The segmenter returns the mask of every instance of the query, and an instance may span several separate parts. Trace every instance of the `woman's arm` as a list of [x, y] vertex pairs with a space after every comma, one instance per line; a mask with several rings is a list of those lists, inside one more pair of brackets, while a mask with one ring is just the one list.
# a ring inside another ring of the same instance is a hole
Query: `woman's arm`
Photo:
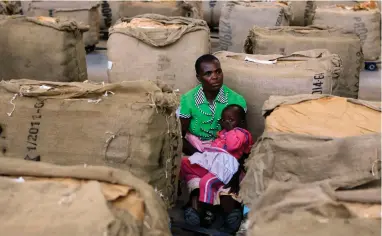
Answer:
[[194, 154], [195, 152], [199, 152], [198, 151], [192, 144], [191, 145], [188, 141], [185, 137], [185, 136], [189, 129], [191, 119], [189, 118], [180, 118], [182, 131], [183, 149], [183, 153], [188, 156], [190, 156]]

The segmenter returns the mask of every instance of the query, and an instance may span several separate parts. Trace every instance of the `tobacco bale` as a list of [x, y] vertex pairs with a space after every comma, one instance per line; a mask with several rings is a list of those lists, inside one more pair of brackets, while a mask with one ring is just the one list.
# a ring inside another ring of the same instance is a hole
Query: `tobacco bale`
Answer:
[[287, 55], [296, 51], [301, 50], [322, 49], [324, 48], [335, 54], [338, 54], [341, 58], [344, 69], [336, 87], [333, 91], [334, 95], [354, 98], [358, 98], [360, 72], [363, 67], [363, 56], [361, 42], [359, 38], [356, 34], [349, 32], [345, 32], [341, 29], [315, 26], [307, 27], [277, 27], [267, 28], [253, 27], [250, 31], [246, 41], [244, 49], [246, 53], [257, 54], [280, 54]]
[[249, 204], [259, 198], [273, 180], [282, 182], [307, 183], [318, 181], [328, 181], [333, 188], [352, 188], [380, 178], [380, 171], [379, 166], [381, 154], [381, 103], [365, 101], [325, 95], [297, 95], [288, 97], [278, 96], [271, 96], [269, 100], [264, 103], [262, 115], [266, 115], [266, 127], [262, 136], [258, 141], [246, 163], [247, 173], [241, 184], [240, 196]]
[[170, 17], [171, 16], [175, 17], [175, 16], [195, 18], [196, 19], [202, 19], [203, 17], [201, 1], [177, 1], [173, 0], [165, 1], [158, 0], [154, 1], [122, 1], [120, 5], [119, 12], [119, 16], [129, 18], [144, 14], [157, 14]]
[[[271, 185], [255, 205], [249, 214], [249, 223], [247, 235], [266, 236], [288, 235], [293, 236], [313, 235], [317, 236], [326, 235], [350, 235], [358, 236], [360, 231], [363, 235], [376, 236], [381, 234], [380, 219], [380, 210], [378, 214], [370, 215], [363, 215], [362, 213], [373, 212], [363, 206], [361, 207], [350, 203], [338, 202], [335, 197], [333, 189], [326, 183], [311, 183], [307, 184], [285, 183], [276, 183]], [[375, 212], [381, 207], [379, 203], [372, 206]], [[354, 211], [356, 208], [358, 212]]]
[[100, 28], [101, 16], [99, 12], [100, 7], [99, 2], [85, 1], [80, 2], [76, 1], [38, 1], [34, 0], [32, 1], [26, 1], [22, 2], [24, 10], [24, 14], [28, 16], [48, 16], [53, 17], [64, 18], [80, 22], [89, 26], [89, 30], [83, 33], [83, 39], [85, 46], [89, 46], [96, 45], [99, 41]]
[[40, 163], [9, 158], [0, 158], [0, 188], [2, 192], [0, 199], [0, 203], [2, 211], [0, 225], [4, 233], [8, 235], [22, 235], [27, 231], [29, 236], [76, 235], [91, 236], [95, 235], [126, 236], [149, 235], [170, 235], [168, 225], [169, 219], [163, 203], [152, 188], [142, 180], [134, 176], [130, 172], [99, 166], [61, 166], [44, 163]]
[[[213, 54], [219, 58], [224, 74], [224, 83], [231, 88], [244, 96], [247, 102], [248, 110], [248, 129], [256, 139], [264, 132], [264, 119], [262, 115], [262, 109], [263, 104], [272, 95], [320, 94], [331, 94], [332, 88], [336, 85], [342, 69], [340, 58], [336, 55], [332, 54], [325, 50], [312, 50], [310, 51], [295, 52], [286, 56], [278, 55], [254, 55], [225, 52], [218, 52]], [[278, 61], [272, 64], [273, 60]]]
[[182, 93], [186, 92], [194, 87], [197, 83], [193, 66], [197, 58], [204, 54], [209, 53], [210, 49], [209, 34], [209, 29], [205, 21], [196, 19], [181, 17], [168, 17], [152, 14], [147, 14], [131, 18], [123, 18], [114, 25], [109, 31], [109, 39], [107, 43], [109, 64], [108, 72], [109, 82], [114, 82], [134, 80], [138, 78], [149, 80], [163, 81], [169, 85], [174, 89], [178, 89]]
[[316, 1], [302, 0], [300, 1], [288, 1], [288, 4], [290, 7], [292, 18], [290, 22], [291, 27], [292, 26], [304, 26], [311, 25], [314, 16], [314, 12], [316, 5]]
[[22, 10], [20, 1], [0, 1], [0, 15], [14, 15], [21, 14], [21, 12]]
[[282, 4], [271, 2], [245, 2], [234, 1], [230, 2], [226, 2], [222, 8], [219, 26], [220, 50], [236, 52], [243, 52], [244, 42], [249, 31], [253, 26], [268, 27], [284, 25], [288, 25], [291, 18], [289, 6]]
[[45, 17], [5, 16], [0, 16], [0, 56], [0, 79], [6, 80], [26, 78], [38, 80], [50, 80], [70, 82], [71, 81], [83, 81], [87, 79], [86, 58], [85, 48], [82, 38], [82, 32], [88, 31], [88, 27], [70, 20]]
[[354, 33], [358, 35], [361, 41], [362, 48], [366, 61], [376, 61], [380, 59], [381, 49], [381, 11], [377, 8], [357, 8], [357, 6], [349, 7], [329, 6], [316, 9], [313, 24], [319, 25], [323, 25], [331, 27], [337, 27], [342, 29], [345, 31]]
[[161, 85], [157, 85], [149, 81], [134, 81], [110, 84], [76, 83], [65, 83], [19, 80], [7, 82], [3, 80], [0, 84], [0, 118], [3, 131], [0, 147], [6, 147], [6, 156], [21, 159], [29, 159], [63, 165], [100, 165], [113, 167], [129, 171], [154, 187], [163, 198], [167, 206], [171, 207], [175, 203], [177, 195], [176, 191], [181, 151], [179, 122], [175, 115], [175, 111], [178, 105], [178, 96], [171, 90]]

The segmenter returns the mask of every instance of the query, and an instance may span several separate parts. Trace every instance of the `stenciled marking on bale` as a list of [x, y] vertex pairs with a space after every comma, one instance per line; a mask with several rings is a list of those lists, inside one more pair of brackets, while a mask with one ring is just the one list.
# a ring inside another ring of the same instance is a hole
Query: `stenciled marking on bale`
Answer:
[[223, 35], [224, 36], [220, 37], [220, 44], [221, 50], [228, 50], [228, 46], [232, 46], [232, 31], [230, 21], [230, 17], [235, 5], [233, 4], [228, 4], [227, 7], [227, 12], [222, 16], [221, 17], [221, 23], [220, 21], [221, 27], [221, 32]]
[[356, 68], [354, 77], [356, 78], [356, 83], [351, 86], [354, 86], [356, 89], [353, 91], [358, 93], [359, 91], [359, 87], [360, 73], [358, 73], [361, 69], [363, 65], [363, 63], [361, 63], [362, 53], [363, 52], [357, 52], [356, 55], [356, 59], [357, 57], [356, 61], [357, 69]]
[[30, 126], [27, 137], [27, 147], [26, 145], [27, 152], [25, 157], [23, 158], [26, 160], [40, 161], [40, 157], [41, 156], [36, 153], [38, 144], [37, 146], [38, 135], [40, 127], [42, 117], [41, 110], [44, 106], [44, 101], [37, 101], [34, 106], [36, 112], [31, 118]]
[[214, 15], [214, 8], [216, 5], [217, 1], [215, 0], [211, 0], [209, 1], [210, 15], [210, 20], [211, 24], [213, 23]]
[[111, 26], [112, 20], [112, 11], [108, 2], [106, 1], [102, 1], [101, 8], [102, 6], [102, 15], [104, 18], [104, 22], [106, 27], [109, 28]]
[[311, 20], [311, 15], [313, 10], [311, 9], [314, 9], [314, 1], [308, 1], [307, 0], [306, 5], [304, 12], [304, 24], [305, 26], [310, 24], [312, 19]]
[[285, 10], [281, 9], [278, 16], [275, 26], [280, 26], [282, 22], [284, 15], [284, 11]]
[[161, 73], [159, 74], [163, 74], [157, 76], [157, 80], [161, 80], [163, 81], [171, 87], [174, 88], [175, 84], [176, 77], [175, 74], [171, 73], [166, 73], [167, 70], [170, 69], [171, 65], [171, 59], [165, 55], [158, 55], [157, 64], [157, 71]]
[[363, 46], [365, 41], [367, 38], [368, 31], [364, 22], [362, 22], [362, 18], [360, 17], [354, 17], [354, 19], [356, 22], [354, 24], [354, 29], [355, 33], [359, 36], [361, 43], [362, 47]]
[[164, 55], [158, 55], [157, 68], [158, 71], [163, 71], [169, 68], [171, 64], [171, 59]]
[[324, 73], [319, 73], [315, 75], [314, 75], [313, 79], [313, 83], [312, 94], [316, 94], [317, 93], [322, 94], [323, 92], [323, 87], [325, 79], [325, 77]]
[[285, 48], [279, 48], [279, 50], [280, 54], [285, 56], [286, 55], [285, 50]]

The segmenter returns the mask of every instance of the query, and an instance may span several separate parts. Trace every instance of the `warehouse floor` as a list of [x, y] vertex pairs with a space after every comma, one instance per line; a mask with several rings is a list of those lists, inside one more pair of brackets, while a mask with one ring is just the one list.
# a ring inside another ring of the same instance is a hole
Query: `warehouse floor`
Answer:
[[[87, 54], [88, 76], [90, 81], [102, 82], [107, 80], [107, 64], [108, 62], [106, 52], [106, 41], [101, 41], [96, 47], [103, 50], [97, 50], [91, 53]], [[377, 101], [381, 101], [381, 70], [377, 71], [362, 71], [360, 77], [360, 83], [359, 98], [365, 100]], [[212, 48], [213, 52], [216, 51], [217, 41], [214, 39], [212, 42]]]

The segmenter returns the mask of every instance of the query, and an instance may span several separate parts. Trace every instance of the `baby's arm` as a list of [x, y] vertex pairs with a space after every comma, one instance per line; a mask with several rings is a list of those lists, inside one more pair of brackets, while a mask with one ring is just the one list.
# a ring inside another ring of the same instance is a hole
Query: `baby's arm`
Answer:
[[226, 150], [229, 152], [235, 151], [241, 148], [246, 141], [246, 135], [241, 131], [237, 129], [233, 129], [233, 130], [227, 132], [226, 135]]

